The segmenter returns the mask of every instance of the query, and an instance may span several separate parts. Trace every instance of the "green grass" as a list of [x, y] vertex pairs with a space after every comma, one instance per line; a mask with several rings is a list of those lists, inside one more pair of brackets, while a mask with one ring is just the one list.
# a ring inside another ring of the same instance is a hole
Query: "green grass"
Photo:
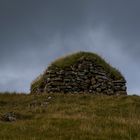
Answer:
[[40, 88], [44, 89], [45, 85], [45, 80], [46, 76], [44, 74], [40, 74], [36, 79], [32, 81], [30, 91], [34, 93], [36, 90], [37, 92], [38, 87], [40, 90]]
[[[59, 69], [63, 69], [63, 70], [70, 67], [71, 66], [77, 63], [81, 58], [85, 58], [91, 61], [93, 61], [93, 63], [97, 63], [96, 64], [101, 66], [108, 74], [112, 79], [117, 80], [123, 80], [121, 79], [125, 80], [125, 79], [121, 73], [120, 71], [113, 67], [97, 54], [89, 52], [79, 52], [59, 58], [50, 64], [48, 68], [49, 70], [53, 70], [55, 71]], [[41, 87], [43, 90], [44, 88], [47, 75], [46, 74], [46, 70], [44, 73], [39, 76], [32, 82], [31, 87], [31, 92], [37, 91], [35, 90]]]
[[58, 67], [56, 68], [64, 69], [73, 65], [79, 60], [82, 58], [87, 58], [89, 60], [93, 61], [93, 63], [95, 63], [103, 67], [105, 71], [109, 74], [110, 74], [111, 77], [115, 79], [120, 79], [124, 78], [120, 72], [120, 71], [113, 67], [102, 58], [97, 54], [92, 52], [78, 52], [70, 55], [68, 55], [64, 57], [58, 58], [57, 60], [50, 64], [49, 69], [53, 69], [53, 67]]
[[[139, 131], [140, 129], [140, 96], [101, 96], [85, 94], [52, 94], [36, 95], [14, 94], [0, 94], [0, 114], [2, 115], [7, 112], [14, 111], [19, 116], [15, 122], [6, 122], [0, 121], [0, 140], [140, 140], [140, 135]], [[48, 96], [52, 97], [47, 106], [40, 106], [40, 104], [47, 100]], [[34, 103], [35, 101], [36, 105], [31, 107], [30, 104]]]

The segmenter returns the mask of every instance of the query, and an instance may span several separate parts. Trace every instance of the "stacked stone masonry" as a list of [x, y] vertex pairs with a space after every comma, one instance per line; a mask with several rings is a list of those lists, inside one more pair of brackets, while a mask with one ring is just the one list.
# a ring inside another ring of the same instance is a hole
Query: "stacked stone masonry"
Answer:
[[53, 67], [53, 69], [48, 69], [45, 73], [45, 79], [44, 84], [46, 86], [40, 87], [37, 91], [38, 93], [42, 92], [55, 93], [59, 92], [60, 93], [84, 93], [82, 92], [89, 93], [97, 94], [116, 95], [125, 95], [127, 94], [126, 89], [126, 82], [123, 78], [119, 80], [115, 80], [110, 78], [109, 74], [99, 65], [96, 64], [89, 60], [79, 60], [76, 64], [72, 65], [72, 66], [65, 69], [64, 70], [57, 67]]

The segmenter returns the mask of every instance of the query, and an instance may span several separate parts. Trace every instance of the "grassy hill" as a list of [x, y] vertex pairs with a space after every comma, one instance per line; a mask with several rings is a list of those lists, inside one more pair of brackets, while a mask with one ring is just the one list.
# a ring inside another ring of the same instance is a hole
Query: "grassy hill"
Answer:
[[0, 94], [0, 111], [1, 119], [4, 113], [10, 112], [14, 112], [17, 120], [12, 122], [0, 121], [0, 140], [140, 140], [140, 135], [139, 131], [140, 129], [140, 96], [101, 96], [85, 94], [52, 94], [36, 95], [14, 94]]

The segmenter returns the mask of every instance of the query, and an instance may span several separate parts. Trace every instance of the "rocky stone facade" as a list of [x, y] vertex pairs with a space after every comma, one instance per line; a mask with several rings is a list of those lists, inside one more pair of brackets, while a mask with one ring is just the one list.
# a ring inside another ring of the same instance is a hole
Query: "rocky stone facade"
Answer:
[[56, 92], [63, 93], [84, 93], [82, 92], [96, 94], [117, 95], [125, 95], [127, 94], [126, 89], [126, 82], [124, 78], [122, 77], [121, 79], [117, 80], [114, 79], [110, 77], [110, 76], [101, 66], [96, 64], [89, 60], [79, 60], [78, 62], [70, 67], [69, 67], [64, 70], [57, 67], [52, 68], [54, 69], [49, 69], [45, 72], [44, 85], [36, 90], [37, 93], [43, 92], [52, 93], [58, 93]]

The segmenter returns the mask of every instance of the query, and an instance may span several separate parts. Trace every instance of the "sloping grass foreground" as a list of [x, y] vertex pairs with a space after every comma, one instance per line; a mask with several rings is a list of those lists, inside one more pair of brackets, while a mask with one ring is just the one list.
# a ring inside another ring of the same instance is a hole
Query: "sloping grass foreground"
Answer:
[[1, 116], [7, 112], [15, 112], [18, 116], [16, 121], [12, 122], [8, 122], [0, 121], [0, 140], [140, 140], [140, 96], [101, 96], [85, 94], [79, 94], [75, 95], [69, 94], [52, 94], [36, 95], [14, 94], [0, 94], [0, 112]]

